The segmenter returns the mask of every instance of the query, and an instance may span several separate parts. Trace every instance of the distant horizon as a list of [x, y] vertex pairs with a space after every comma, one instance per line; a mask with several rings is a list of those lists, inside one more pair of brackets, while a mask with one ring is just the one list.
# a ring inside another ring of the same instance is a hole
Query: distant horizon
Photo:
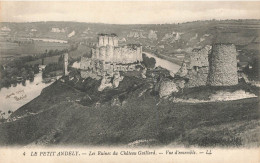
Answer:
[[260, 1], [251, 1], [247, 2], [243, 1], [218, 1], [220, 2], [212, 1], [167, 1], [102, 1], [78, 1], [74, 2], [68, 1], [46, 1], [42, 2], [24, 1], [2, 1], [0, 4], [1, 11], [0, 18], [0, 22], [12, 22], [16, 23], [23, 22], [45, 22], [49, 21], [90, 23], [111, 24], [116, 24], [120, 25], [129, 24], [175, 24], [189, 22], [213, 20], [211, 19], [220, 20], [256, 19], [260, 19]]
[[41, 23], [46, 22], [44, 23], [51, 22], [57, 22], [61, 23], [61, 22], [78, 23], [95, 24], [99, 24], [116, 25], [175, 25], [189, 23], [197, 22], [214, 21], [232, 21], [249, 20], [259, 20], [260, 22], [260, 18], [258, 19], [217, 19], [201, 20], [196, 20], [184, 22], [178, 23], [159, 23], [155, 24], [157, 23], [143, 24], [114, 24], [110, 23], [94, 22], [88, 22], [72, 21], [54, 21], [56, 20], [48, 21], [33, 21], [17, 22], [0, 22], [0, 24], [3, 23]]

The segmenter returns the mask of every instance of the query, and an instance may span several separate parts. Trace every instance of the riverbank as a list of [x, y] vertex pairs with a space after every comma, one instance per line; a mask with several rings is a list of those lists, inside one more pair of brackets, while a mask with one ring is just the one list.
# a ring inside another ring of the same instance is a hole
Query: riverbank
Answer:
[[8, 114], [8, 111], [14, 112], [15, 111], [19, 108], [32, 100], [41, 94], [42, 89], [52, 84], [54, 82], [53, 81], [46, 83], [42, 82], [44, 81], [42, 77], [42, 72], [40, 72], [34, 76], [34, 81], [30, 82], [32, 81], [27, 80], [26, 79], [25, 84], [20, 83], [15, 86], [12, 86], [8, 88], [2, 88], [0, 91], [0, 103], [1, 109], [0, 109], [4, 114], [5, 112], [4, 118], [6, 118], [11, 114]]
[[164, 54], [157, 54], [156, 56], [162, 59], [167, 60], [173, 63], [181, 66], [183, 62], [184, 61], [176, 58], [170, 57]]

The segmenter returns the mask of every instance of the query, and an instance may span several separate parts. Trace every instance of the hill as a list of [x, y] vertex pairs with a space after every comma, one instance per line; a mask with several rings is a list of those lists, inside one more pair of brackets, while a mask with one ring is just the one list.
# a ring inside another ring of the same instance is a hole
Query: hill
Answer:
[[[196, 103], [175, 103], [168, 99], [160, 99], [155, 89], [156, 83], [149, 77], [145, 80], [138, 77], [130, 76], [126, 76], [117, 89], [105, 89], [102, 93], [97, 91], [97, 87], [99, 83], [89, 78], [85, 80], [70, 79], [65, 77], [46, 88], [42, 91], [41, 95], [22, 107], [12, 114], [12, 121], [0, 124], [0, 144], [5, 145], [65, 145], [112, 146], [134, 144], [141, 145], [143, 141], [147, 145], [170, 145], [212, 147], [245, 147], [259, 146], [259, 98], [253, 98], [222, 102]], [[188, 93], [192, 95], [198, 94], [198, 89], [184, 90], [184, 93]], [[200, 94], [209, 93], [211, 88], [200, 89]], [[238, 89], [257, 89], [249, 87], [245, 88], [241, 87]], [[230, 87], [231, 91], [235, 89]]]

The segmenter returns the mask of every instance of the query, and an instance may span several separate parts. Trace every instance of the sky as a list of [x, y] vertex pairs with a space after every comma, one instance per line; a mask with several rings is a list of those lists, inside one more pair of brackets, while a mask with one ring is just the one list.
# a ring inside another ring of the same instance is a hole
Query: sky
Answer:
[[85, 22], [98, 23], [121, 24], [152, 24], [175, 23], [180, 23], [189, 21], [218, 19], [260, 19], [260, 1], [240, 2], [233, 1], [229, 2], [203, 2], [173, 1], [168, 2], [164, 1], [124, 1], [114, 1], [106, 2], [97, 1], [93, 2], [87, 1], [79, 1], [75, 2], [67, 1], [46, 1], [42, 2], [24, 1], [26, 2], [18, 1], [2, 1], [0, 4], [0, 21], [5, 22], [26, 22], [49, 21], [70, 21]]

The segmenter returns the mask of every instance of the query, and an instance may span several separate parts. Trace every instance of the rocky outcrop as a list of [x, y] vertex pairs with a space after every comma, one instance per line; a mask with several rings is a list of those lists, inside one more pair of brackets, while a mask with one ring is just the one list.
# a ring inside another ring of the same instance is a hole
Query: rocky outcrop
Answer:
[[132, 31], [126, 36], [129, 38], [145, 38], [147, 37], [143, 36], [143, 33], [140, 31]]
[[121, 77], [119, 72], [118, 72], [116, 73], [115, 74], [113, 78], [113, 83], [112, 81], [113, 88], [117, 88], [118, 87], [120, 83], [124, 78], [122, 75]]
[[181, 39], [181, 35], [184, 33], [174, 32], [174, 31], [171, 33], [166, 33], [164, 37], [163, 37], [161, 41], [167, 41], [172, 43], [177, 41]]
[[177, 92], [179, 91], [177, 86], [175, 82], [170, 80], [164, 80], [166, 81], [162, 81], [160, 82], [159, 91], [159, 95], [162, 99], [162, 97], [167, 97], [171, 95], [172, 93]]
[[198, 34], [196, 33], [194, 37], [191, 37], [189, 41], [196, 40], [198, 38]]
[[147, 70], [148, 69], [144, 68], [141, 73], [142, 78], [146, 79], [144, 78], [146, 78], [146, 74]]
[[181, 89], [185, 88], [185, 85], [186, 81], [182, 79], [178, 79], [180, 80], [176, 80], [175, 82], [179, 89]]
[[113, 77], [104, 75], [102, 78], [101, 83], [98, 89], [98, 91], [102, 91], [106, 88], [116, 88], [118, 87], [120, 83], [124, 78], [125, 77], [121, 76], [119, 72], [115, 72]]
[[69, 38], [75, 35], [75, 31], [74, 30], [66, 36], [70, 37]]
[[118, 97], [116, 97], [112, 99], [111, 102], [111, 106], [121, 106], [121, 103]]
[[126, 40], [125, 38], [121, 38], [120, 40], [119, 38], [119, 42], [123, 43], [127, 41]]
[[51, 32], [58, 33], [65, 33], [65, 29], [63, 27], [62, 29], [58, 28], [53, 28], [52, 27]]
[[98, 91], [102, 91], [106, 88], [112, 88], [113, 84], [112, 86], [111, 79], [111, 77], [106, 76], [102, 76], [104, 77], [102, 78], [100, 86], [98, 87]]
[[148, 38], [152, 40], [157, 40], [158, 39], [157, 36], [156, 31], [150, 30], [148, 34]]
[[[181, 67], [177, 73], [175, 74], [181, 77], [183, 77], [187, 75], [188, 73], [188, 72], [187, 68], [186, 63], [183, 63]], [[174, 77], [174, 73], [173, 76], [171, 77]], [[171, 72], [170, 75], [172, 75]]]

